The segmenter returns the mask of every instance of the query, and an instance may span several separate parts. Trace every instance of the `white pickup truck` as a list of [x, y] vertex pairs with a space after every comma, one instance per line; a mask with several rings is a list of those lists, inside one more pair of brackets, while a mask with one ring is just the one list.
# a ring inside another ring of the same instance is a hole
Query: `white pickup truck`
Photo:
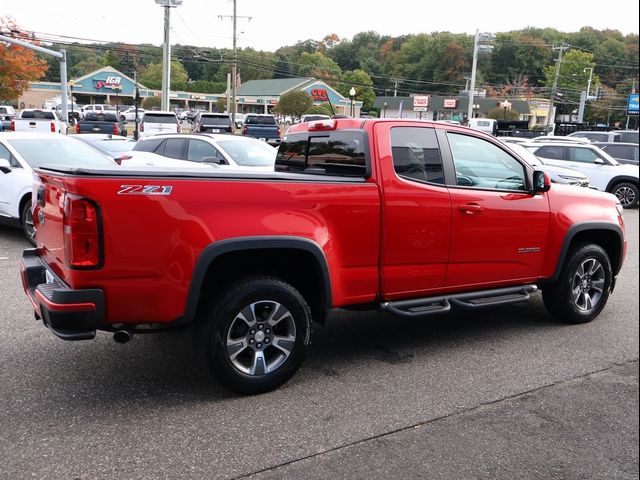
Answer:
[[11, 130], [21, 132], [39, 132], [43, 133], [47, 132], [67, 134], [67, 123], [63, 121], [58, 111], [54, 110], [36, 109], [23, 109], [20, 113], [11, 123]]

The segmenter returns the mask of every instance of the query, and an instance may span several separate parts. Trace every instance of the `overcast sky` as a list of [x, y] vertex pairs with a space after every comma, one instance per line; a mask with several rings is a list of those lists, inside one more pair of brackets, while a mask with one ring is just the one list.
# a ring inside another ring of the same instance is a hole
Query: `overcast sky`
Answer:
[[[442, 32], [473, 34], [476, 29], [485, 32], [505, 32], [530, 26], [540, 28], [550, 27], [566, 32], [574, 32], [585, 26], [601, 29], [614, 29], [626, 34], [639, 32], [639, 0], [617, 0], [611, 3], [566, 0], [502, 1], [437, 1], [384, 0], [370, 1], [326, 0], [317, 2], [273, 0], [237, 0], [237, 47], [269, 51], [307, 39], [320, 40], [328, 34], [335, 33], [341, 38], [351, 39], [358, 32], [375, 31], [382, 35], [397, 36], [407, 34]], [[161, 45], [163, 40], [163, 9], [152, 0], [123, 0], [101, 1], [79, 0], [0, 0], [0, 16], [10, 16], [24, 29], [41, 34], [53, 34], [102, 41]], [[232, 48], [232, 21], [229, 17], [233, 12], [233, 0], [183, 0], [182, 6], [171, 9], [171, 43], [220, 48]]]

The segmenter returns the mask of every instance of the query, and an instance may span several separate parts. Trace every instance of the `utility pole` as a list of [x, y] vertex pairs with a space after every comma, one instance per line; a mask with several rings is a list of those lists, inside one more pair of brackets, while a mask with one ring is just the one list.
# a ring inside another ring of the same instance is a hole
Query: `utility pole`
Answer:
[[155, 0], [156, 3], [164, 7], [164, 32], [163, 55], [163, 67], [162, 86], [161, 109], [166, 111], [170, 109], [170, 80], [171, 58], [170, 31], [170, 9], [178, 6], [182, 4], [182, 0]]
[[394, 95], [392, 96], [397, 97], [397, 94], [398, 82], [400, 82], [396, 79], [394, 79]]
[[67, 77], [67, 69], [66, 52], [65, 50], [55, 51], [13, 38], [0, 35], [0, 41], [3, 41], [21, 46], [26, 48], [53, 56], [59, 59], [60, 63], [61, 93], [62, 114], [64, 122], [68, 124], [69, 120], [68, 112]]
[[[237, 88], [237, 10], [237, 0], [233, 0], [233, 16], [223, 15], [219, 15], [219, 19], [227, 18], [231, 18], [233, 26], [232, 53], [231, 88], [231, 115], [232, 125], [235, 126], [237, 110], [236, 92]], [[249, 16], [241, 16], [239, 17], [249, 21], [253, 18]]]
[[478, 53], [481, 51], [491, 51], [494, 47], [491, 45], [487, 45], [496, 37], [490, 33], [480, 33], [477, 28], [474, 38], [472, 69], [471, 82], [468, 92], [468, 104], [467, 119], [472, 119], [475, 89], [477, 62]]
[[549, 107], [545, 125], [547, 126], [550, 125], [552, 116], [554, 111], [554, 102], [557, 92], [557, 84], [559, 76], [562, 57], [564, 51], [569, 49], [568, 45], [563, 44], [559, 47], [552, 47], [552, 50], [559, 50], [559, 55], [557, 60], [556, 58], [556, 67], [553, 84], [551, 92]]

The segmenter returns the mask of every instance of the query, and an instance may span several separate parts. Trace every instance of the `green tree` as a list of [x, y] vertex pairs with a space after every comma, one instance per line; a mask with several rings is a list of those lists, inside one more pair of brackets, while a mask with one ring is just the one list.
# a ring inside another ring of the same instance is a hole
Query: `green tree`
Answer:
[[142, 101], [142, 107], [148, 110], [161, 108], [161, 97], [159, 96], [155, 96], [151, 97], [145, 97]]
[[[564, 54], [560, 67], [557, 85], [557, 91], [562, 94], [564, 103], [571, 105], [577, 105], [580, 99], [581, 92], [586, 91], [589, 74], [589, 70], [594, 68], [593, 54], [571, 49]], [[556, 66], [550, 65], [544, 68], [544, 72], [546, 77], [546, 86], [551, 88], [554, 82]], [[595, 91], [600, 81], [597, 75], [592, 76], [591, 92]]]
[[[162, 89], [162, 77], [163, 67], [162, 63], [152, 63], [146, 67], [140, 76], [140, 83], [149, 88], [158, 89]], [[170, 76], [171, 82], [171, 89], [179, 90], [184, 88], [188, 80], [188, 76], [182, 64], [178, 61], [171, 61], [171, 68]]]
[[501, 120], [519, 120], [519, 115], [517, 111], [511, 109], [507, 109], [502, 107], [495, 107], [487, 112], [487, 117], [492, 119]]
[[355, 100], [363, 102], [362, 110], [367, 111], [370, 109], [375, 99], [376, 95], [373, 88], [373, 82], [368, 73], [360, 69], [344, 73], [342, 81], [335, 89], [345, 97], [350, 97], [349, 91], [353, 86], [356, 91]]
[[307, 114], [312, 114], [331, 115], [332, 113], [331, 109], [328, 104], [324, 104], [320, 105], [313, 105], [305, 111], [302, 113]]
[[308, 110], [313, 104], [313, 100], [306, 92], [299, 90], [296, 90], [286, 93], [281, 96], [278, 103], [273, 110], [282, 115], [290, 115], [298, 118]]

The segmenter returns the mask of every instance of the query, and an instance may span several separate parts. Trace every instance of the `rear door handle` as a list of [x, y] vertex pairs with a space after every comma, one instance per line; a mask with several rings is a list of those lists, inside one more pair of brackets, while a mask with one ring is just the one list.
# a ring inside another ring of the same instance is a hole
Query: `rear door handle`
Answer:
[[467, 204], [463, 205], [459, 205], [458, 208], [459, 211], [472, 215], [473, 214], [479, 213], [484, 210], [484, 206], [477, 204]]

